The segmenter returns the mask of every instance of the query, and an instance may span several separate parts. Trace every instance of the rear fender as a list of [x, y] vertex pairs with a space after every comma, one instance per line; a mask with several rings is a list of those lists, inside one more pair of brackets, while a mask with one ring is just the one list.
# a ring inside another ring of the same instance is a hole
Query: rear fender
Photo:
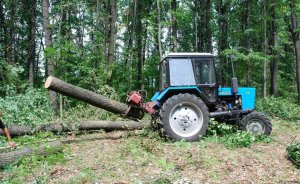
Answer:
[[209, 103], [207, 98], [205, 96], [202, 91], [195, 86], [190, 86], [186, 87], [169, 87], [167, 88], [163, 91], [159, 92], [159, 91], [153, 96], [151, 100], [152, 102], [156, 101], [160, 102], [156, 105], [159, 107], [169, 98], [180, 93], [186, 93], [193, 94], [201, 98], [205, 103]]

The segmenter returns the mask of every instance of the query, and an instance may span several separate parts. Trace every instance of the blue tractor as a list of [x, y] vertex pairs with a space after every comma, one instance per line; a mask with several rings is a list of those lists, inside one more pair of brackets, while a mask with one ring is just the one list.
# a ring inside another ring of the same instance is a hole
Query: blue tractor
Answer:
[[159, 66], [160, 70], [160, 74], [159, 89], [148, 103], [141, 103], [143, 100], [141, 92], [133, 92], [128, 95], [128, 103], [135, 105], [152, 115], [154, 127], [158, 128], [164, 137], [175, 140], [179, 140], [194, 141], [206, 133], [209, 125], [209, 119], [213, 117], [216, 121], [236, 124], [240, 129], [252, 132], [255, 134], [262, 134], [269, 135], [272, 130], [272, 125], [270, 119], [262, 113], [254, 111], [256, 88], [238, 87], [237, 78], [231, 78], [232, 88], [219, 87], [216, 80], [216, 75], [213, 55], [209, 53], [170, 53], [161, 61]]

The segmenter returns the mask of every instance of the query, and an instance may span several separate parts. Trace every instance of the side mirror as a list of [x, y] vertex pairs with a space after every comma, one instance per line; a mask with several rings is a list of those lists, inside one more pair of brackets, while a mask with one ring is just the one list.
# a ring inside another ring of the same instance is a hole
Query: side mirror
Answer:
[[237, 78], [231, 78], [232, 89], [232, 93], [236, 94], [237, 92], [238, 94], [238, 83]]

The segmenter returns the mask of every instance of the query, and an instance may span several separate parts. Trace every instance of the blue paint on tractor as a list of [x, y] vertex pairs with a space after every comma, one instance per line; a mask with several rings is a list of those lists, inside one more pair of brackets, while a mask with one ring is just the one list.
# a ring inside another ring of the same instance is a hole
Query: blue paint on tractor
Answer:
[[195, 86], [177, 86], [175, 87], [169, 87], [164, 90], [165, 91], [160, 92], [156, 92], [155, 94], [151, 99], [152, 102], [157, 101], [155, 100], [160, 101], [164, 96], [165, 95], [170, 91], [173, 90], [189, 90], [193, 89], [199, 91], [197, 92], [202, 92]]
[[[242, 88], [238, 88], [238, 93], [236, 94], [241, 96], [242, 104], [242, 110], [253, 110], [255, 106], [255, 102], [256, 90], [255, 88], [251, 88], [241, 87]], [[218, 94], [220, 97], [224, 96], [230, 96], [234, 95], [231, 88], [219, 88], [218, 90]]]
[[[241, 96], [242, 104], [242, 110], [253, 110], [255, 106], [255, 102], [256, 90], [255, 88], [240, 87], [239, 89], [238, 87], [238, 93], [236, 94]], [[157, 91], [155, 94], [151, 99], [152, 102], [156, 101], [160, 101], [169, 91], [174, 90], [190, 90], [192, 89], [198, 91], [199, 93], [201, 92], [199, 88], [196, 87], [198, 86], [178, 86], [174, 87], [170, 87], [166, 88], [163, 92]], [[218, 96], [220, 97], [233, 96], [232, 89], [230, 88], [219, 88], [218, 91]], [[157, 105], [160, 106], [159, 102]]]
[[157, 97], [160, 95], [160, 91], [157, 91], [151, 99], [152, 102], [156, 101]]

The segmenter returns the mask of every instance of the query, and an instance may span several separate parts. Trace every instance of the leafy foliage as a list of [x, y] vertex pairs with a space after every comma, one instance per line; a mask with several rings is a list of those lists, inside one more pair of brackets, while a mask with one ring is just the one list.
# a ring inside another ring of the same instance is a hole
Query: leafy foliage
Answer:
[[0, 98], [0, 111], [4, 113], [3, 120], [6, 124], [19, 124], [34, 125], [44, 123], [52, 119], [53, 115], [50, 109], [49, 104], [49, 99], [48, 94], [45, 90], [39, 89], [29, 89], [23, 94], [18, 94], [12, 89], [5, 98]]
[[297, 144], [293, 144], [287, 147], [288, 158], [298, 167], [300, 167], [300, 143], [295, 143]]
[[278, 97], [278, 98], [272, 96], [264, 99], [258, 99], [256, 102], [256, 110], [270, 115], [270, 116], [282, 118], [283, 119], [295, 121], [296, 120], [300, 120], [300, 107], [294, 103], [290, 100], [283, 98]]
[[249, 147], [255, 142], [270, 142], [271, 140], [270, 138], [263, 135], [255, 135], [250, 132], [243, 131], [239, 130], [234, 126], [215, 122], [211, 122], [211, 123], [209, 127], [207, 135], [204, 138], [204, 140], [208, 140], [209, 141], [222, 143], [226, 145], [228, 147]]

